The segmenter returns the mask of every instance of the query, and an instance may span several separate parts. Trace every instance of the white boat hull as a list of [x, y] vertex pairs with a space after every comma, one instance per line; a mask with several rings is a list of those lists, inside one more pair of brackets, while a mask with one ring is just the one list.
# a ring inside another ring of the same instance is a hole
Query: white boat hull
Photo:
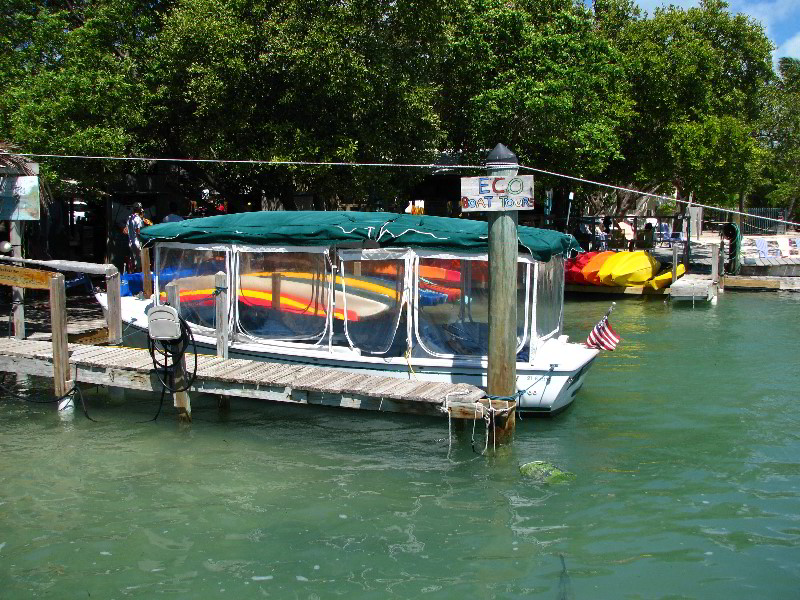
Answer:
[[[229, 357], [272, 362], [306, 363], [316, 366], [356, 371], [366, 374], [439, 382], [468, 383], [485, 389], [487, 385], [487, 364], [485, 359], [464, 360], [436, 358], [385, 358], [361, 355], [352, 349], [285, 342], [270, 342], [234, 341], [229, 345]], [[554, 413], [564, 409], [573, 401], [597, 352], [580, 344], [569, 343], [563, 335], [560, 339], [548, 339], [537, 351], [532, 362], [518, 362], [516, 366], [519, 397], [518, 410], [539, 413]], [[152, 305], [150, 300], [131, 297], [122, 297], [122, 311], [124, 346], [145, 347], [147, 342], [147, 308]], [[211, 331], [194, 330], [193, 333], [198, 353], [216, 354], [216, 338]], [[107, 304], [105, 294], [97, 294], [97, 298], [105, 311]]]

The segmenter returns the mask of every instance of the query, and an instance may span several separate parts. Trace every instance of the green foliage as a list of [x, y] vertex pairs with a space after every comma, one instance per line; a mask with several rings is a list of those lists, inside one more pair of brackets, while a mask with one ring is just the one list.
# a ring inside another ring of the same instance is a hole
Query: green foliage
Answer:
[[[137, 52], [141, 50], [139, 39], [153, 31], [153, 11], [149, 9], [151, 3], [140, 3], [127, 0], [108, 0], [101, 2], [40, 2], [11, 8], [10, 48], [3, 54], [0, 83], [7, 91], [0, 101], [0, 135], [31, 152], [74, 155], [127, 155], [136, 151], [138, 135], [147, 125], [142, 100], [148, 95], [139, 75]], [[112, 176], [120, 177], [121, 165], [88, 161], [59, 161], [48, 166], [57, 178], [66, 177], [78, 179], [89, 185], [102, 185]]]
[[791, 214], [797, 208], [800, 197], [800, 60], [784, 57], [779, 62], [780, 76], [770, 94], [770, 111], [766, 121], [767, 135], [772, 152], [770, 165], [774, 189], [769, 195], [769, 200], [778, 205], [788, 207]]
[[[683, 195], [693, 190], [700, 201], [720, 203], [753, 185], [764, 162], [761, 131], [767, 130], [774, 159], [775, 198], [789, 198], [797, 188], [797, 92], [792, 66], [771, 89], [770, 44], [759, 25], [729, 12], [721, 0], [708, 0], [694, 9], [665, 8], [646, 19], [631, 0], [595, 0], [593, 12], [574, 0], [343, 0], [336, 3], [314, 0], [4, 0], [0, 30], [0, 138], [34, 153], [341, 162], [430, 162], [442, 151], [461, 154], [468, 162], [479, 162], [498, 141], [515, 150], [523, 164], [622, 183], [675, 184]], [[368, 199], [387, 207], [422, 175], [396, 170], [186, 163], [169, 171], [174, 186], [212, 186], [241, 207], [245, 201], [305, 192], [321, 199]], [[86, 185], [108, 188], [132, 170], [149, 168], [128, 163], [49, 160], [44, 167], [56, 179], [77, 179]], [[771, 107], [767, 126], [762, 128], [764, 106]]]
[[595, 28], [591, 14], [582, 6], [567, 0], [510, 3], [502, 0], [465, 0], [451, 28], [451, 38], [439, 80], [444, 88], [438, 107], [448, 133], [450, 147], [476, 157], [500, 140], [514, 150], [523, 162], [545, 168], [563, 169], [566, 164], [571, 172], [582, 175], [601, 172], [612, 159], [621, 157], [620, 132], [627, 127], [631, 104], [619, 54]]
[[706, 0], [698, 7], [684, 11], [673, 6], [657, 10], [652, 18], [631, 20], [619, 38], [619, 46], [624, 51], [637, 115], [629, 134], [624, 169], [633, 181], [662, 181], [676, 186], [683, 196], [694, 190], [700, 202], [714, 203], [724, 201], [730, 193], [745, 190], [752, 185], [762, 154], [756, 146], [757, 123], [761, 113], [764, 89], [771, 76], [770, 53], [772, 48], [760, 25], [741, 15], [732, 15], [721, 0]]

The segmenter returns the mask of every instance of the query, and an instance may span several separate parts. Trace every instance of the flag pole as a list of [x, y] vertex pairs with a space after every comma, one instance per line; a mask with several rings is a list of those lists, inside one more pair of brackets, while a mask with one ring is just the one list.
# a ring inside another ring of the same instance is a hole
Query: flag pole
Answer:
[[607, 312], [606, 311], [605, 317], [608, 318], [615, 307], [616, 306], [616, 302], [612, 302], [611, 306], [610, 307]]

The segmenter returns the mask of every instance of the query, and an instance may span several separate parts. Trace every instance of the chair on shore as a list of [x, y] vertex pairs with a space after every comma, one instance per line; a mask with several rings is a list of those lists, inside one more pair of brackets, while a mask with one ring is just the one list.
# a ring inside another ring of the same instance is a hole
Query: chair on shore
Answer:
[[670, 232], [669, 224], [665, 222], [658, 223], [658, 228], [656, 234], [656, 242], [660, 244], [664, 244], [671, 247], [670, 237], [671, 233]]
[[764, 258], [775, 257], [780, 255], [780, 251], [773, 251], [769, 249], [768, 240], [761, 238], [757, 238], [753, 241], [755, 241], [756, 247], [760, 258]]
[[673, 231], [670, 235], [668, 242], [669, 247], [671, 247], [672, 243], [685, 241], [682, 231]]

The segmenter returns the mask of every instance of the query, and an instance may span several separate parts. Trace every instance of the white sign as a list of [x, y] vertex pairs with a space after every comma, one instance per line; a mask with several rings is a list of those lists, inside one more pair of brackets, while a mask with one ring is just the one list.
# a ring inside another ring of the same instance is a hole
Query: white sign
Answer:
[[461, 212], [496, 211], [529, 210], [534, 209], [533, 194], [533, 175], [528, 175], [520, 176], [474, 177], [461, 179]]
[[40, 212], [39, 178], [35, 176], [21, 176], [9, 175], [0, 177], [0, 220], [39, 220]]

